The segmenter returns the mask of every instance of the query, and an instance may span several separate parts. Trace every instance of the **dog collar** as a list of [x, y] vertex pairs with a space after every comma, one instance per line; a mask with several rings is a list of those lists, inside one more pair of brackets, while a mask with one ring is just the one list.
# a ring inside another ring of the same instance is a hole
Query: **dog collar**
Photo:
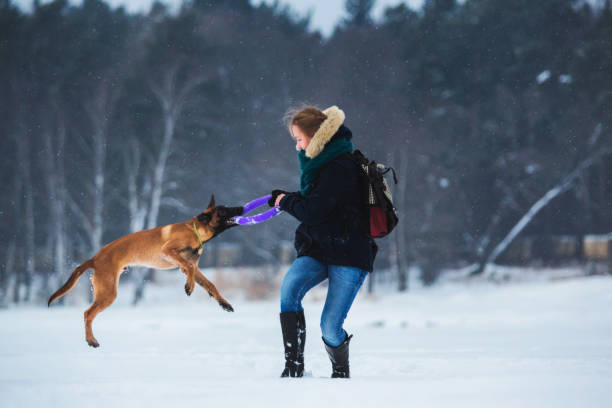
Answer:
[[203, 251], [203, 246], [204, 244], [202, 240], [199, 232], [195, 223], [194, 221], [193, 224], [194, 230], [198, 238], [200, 245], [197, 251], [198, 255], [201, 255]]

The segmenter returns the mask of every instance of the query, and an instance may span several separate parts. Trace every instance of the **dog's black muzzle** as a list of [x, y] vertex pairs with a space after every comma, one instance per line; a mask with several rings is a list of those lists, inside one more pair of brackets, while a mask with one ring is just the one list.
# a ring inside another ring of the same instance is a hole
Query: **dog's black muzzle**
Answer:
[[239, 225], [233, 221], [234, 217], [242, 215], [244, 211], [244, 207], [224, 207], [219, 209], [218, 215], [221, 221], [219, 227], [223, 228], [222, 230], [233, 227]]

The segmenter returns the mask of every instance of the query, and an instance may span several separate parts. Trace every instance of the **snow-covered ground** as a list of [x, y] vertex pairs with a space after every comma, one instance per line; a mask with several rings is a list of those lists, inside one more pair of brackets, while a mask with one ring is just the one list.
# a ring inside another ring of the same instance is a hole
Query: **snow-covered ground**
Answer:
[[87, 305], [45, 308], [13, 308], [0, 310], [0, 406], [4, 408], [23, 407], [166, 407], [182, 406], [223, 407], [609, 407], [612, 402], [612, 277], [597, 277], [499, 284], [480, 282], [470, 284], [449, 282], [427, 289], [418, 287], [405, 294], [390, 294], [375, 298], [361, 292], [346, 321], [346, 329], [355, 335], [350, 347], [352, 380], [329, 380], [330, 365], [320, 339], [319, 319], [324, 288], [312, 292], [305, 301], [308, 332], [305, 357], [308, 377], [300, 379], [278, 379], [283, 363], [277, 301], [246, 301], [226, 295], [237, 311], [226, 314], [200, 289], [189, 299], [183, 293], [183, 280], [177, 275], [176, 284], [158, 289], [150, 287], [146, 300], [136, 308], [129, 306], [130, 293], [120, 287], [119, 300], [94, 320], [94, 332], [102, 347], [92, 350], [85, 342], [82, 314]]

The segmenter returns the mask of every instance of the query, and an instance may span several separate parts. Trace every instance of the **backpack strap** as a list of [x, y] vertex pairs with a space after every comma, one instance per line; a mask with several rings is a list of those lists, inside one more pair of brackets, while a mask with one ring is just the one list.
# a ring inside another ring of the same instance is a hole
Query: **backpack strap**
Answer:
[[385, 165], [385, 170], [382, 171], [383, 176], [384, 175], [390, 171], [392, 171], [393, 178], [394, 182], [394, 184], [398, 184], [398, 181], [394, 168], [386, 166]]

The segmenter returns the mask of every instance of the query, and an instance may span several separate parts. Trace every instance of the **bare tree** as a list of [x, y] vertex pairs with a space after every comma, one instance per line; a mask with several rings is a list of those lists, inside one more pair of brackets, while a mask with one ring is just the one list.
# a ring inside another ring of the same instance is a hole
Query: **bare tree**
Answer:
[[[397, 264], [396, 271], [398, 282], [398, 291], [404, 291], [408, 289], [408, 255], [409, 249], [407, 245], [406, 235], [407, 233], [406, 220], [398, 222], [397, 230], [393, 236], [394, 245], [392, 251], [395, 250], [397, 255], [395, 256]], [[398, 169], [398, 183], [395, 187], [395, 193], [394, 202], [405, 203], [407, 197], [408, 183], [409, 178], [408, 171], [408, 157], [400, 153], [398, 159], [399, 164]]]
[[[69, 193], [65, 195], [66, 202], [75, 216], [77, 216], [88, 238], [91, 251], [97, 251], [101, 246], [104, 229], [103, 216], [105, 197], [106, 156], [108, 143], [107, 138], [108, 124], [121, 90], [116, 85], [117, 80], [111, 70], [99, 74], [97, 82], [91, 86], [93, 90], [83, 102], [86, 115], [91, 125], [91, 133], [88, 137], [76, 136], [77, 141], [81, 146], [90, 155], [92, 164], [92, 183], [85, 186], [89, 199], [89, 205], [75, 201]], [[91, 210], [84, 210], [84, 206], [91, 206]]]
[[123, 150], [123, 161], [125, 170], [127, 185], [128, 196], [127, 201], [130, 217], [130, 232], [140, 231], [144, 228], [148, 212], [148, 207], [150, 202], [151, 186], [151, 178], [146, 170], [141, 183], [139, 183], [139, 177], [141, 177], [141, 169], [147, 167], [143, 157], [143, 146], [134, 137], [130, 137], [128, 143], [126, 144], [127, 148]]
[[[17, 243], [18, 235], [15, 233], [9, 237], [9, 242], [6, 248], [6, 252], [5, 259], [2, 266], [2, 277], [0, 281], [0, 304], [10, 301], [17, 303], [19, 300], [19, 289], [22, 273], [17, 272], [15, 267], [18, 254], [17, 247]], [[10, 210], [10, 218], [13, 231], [19, 230], [19, 222], [22, 216], [21, 212], [22, 186], [22, 181], [17, 170], [17, 163], [14, 163], [14, 168], [12, 172], [14, 177], [12, 181], [13, 187]], [[12, 290], [12, 297], [9, 299]]]
[[163, 135], [157, 159], [154, 165], [150, 211], [147, 220], [147, 227], [152, 228], [156, 226], [162, 197], [167, 161], [170, 154], [175, 133], [177, 122], [190, 96], [195, 89], [207, 81], [212, 76], [208, 73], [189, 73], [185, 79], [181, 80], [184, 63], [179, 58], [161, 73], [161, 78], [149, 78], [149, 87], [162, 109], [163, 121]]
[[[186, 65], [184, 59], [178, 58], [160, 72], [159, 76], [149, 76], [148, 81], [149, 88], [162, 109], [163, 133], [158, 154], [153, 166], [153, 173], [151, 185], [151, 199], [146, 224], [146, 228], [155, 228], [158, 224], [159, 211], [162, 201], [168, 159], [171, 152], [178, 120], [186, 106], [192, 93], [200, 86], [210, 79], [211, 75], [208, 71], [203, 70], [185, 73]], [[136, 288], [133, 303], [137, 303], [142, 298], [145, 284], [153, 278], [153, 272], [151, 268], [143, 277]]]
[[532, 205], [529, 209], [514, 226], [503, 239], [490, 253], [486, 258], [472, 274], [473, 275], [481, 274], [488, 266], [495, 262], [498, 256], [502, 254], [521, 231], [532, 221], [539, 211], [551, 202], [555, 198], [564, 192], [574, 187], [574, 183], [582, 175], [585, 170], [598, 163], [601, 157], [605, 156], [612, 153], [612, 148], [608, 147], [604, 147], [596, 151], [584, 160], [572, 171], [568, 174], [556, 185], [550, 189]]
[[24, 227], [23, 232], [25, 266], [23, 273], [23, 279], [20, 279], [16, 282], [15, 301], [18, 302], [20, 298], [19, 287], [23, 283], [25, 290], [23, 298], [26, 302], [30, 300], [32, 283], [35, 269], [35, 229], [34, 220], [33, 197], [34, 191], [32, 183], [31, 170], [32, 162], [30, 156], [31, 146], [29, 137], [25, 134], [25, 130], [20, 126], [20, 134], [14, 134], [17, 151], [18, 170], [15, 176], [21, 179], [16, 183], [19, 185], [24, 201], [24, 213], [17, 215], [21, 218]]
[[92, 205], [92, 219], [90, 225], [90, 238], [92, 249], [97, 250], [102, 245], [103, 225], [103, 220], [105, 177], [105, 164], [107, 149], [107, 138], [108, 122], [111, 116], [120, 91], [114, 84], [115, 79], [111, 71], [100, 76], [101, 80], [96, 83], [95, 90], [92, 96], [84, 101], [85, 110], [92, 126], [92, 146], [93, 154], [92, 159], [93, 163], [93, 185], [91, 189]]
[[58, 109], [53, 113], [53, 117], [43, 130], [44, 155], [42, 161], [42, 166], [44, 170], [44, 178], [47, 192], [50, 221], [47, 225], [49, 230], [48, 237], [48, 245], [53, 259], [54, 269], [44, 273], [41, 291], [46, 297], [51, 278], [60, 274], [65, 270], [68, 241], [66, 234], [66, 191], [64, 155], [66, 135], [66, 128], [57, 99], [53, 105]]
[[14, 270], [16, 250], [16, 242], [13, 238], [9, 243], [6, 249], [6, 253], [4, 262], [0, 266], [0, 307], [4, 306], [7, 302], [8, 297], [11, 285], [14, 284], [15, 274], [10, 272]]

